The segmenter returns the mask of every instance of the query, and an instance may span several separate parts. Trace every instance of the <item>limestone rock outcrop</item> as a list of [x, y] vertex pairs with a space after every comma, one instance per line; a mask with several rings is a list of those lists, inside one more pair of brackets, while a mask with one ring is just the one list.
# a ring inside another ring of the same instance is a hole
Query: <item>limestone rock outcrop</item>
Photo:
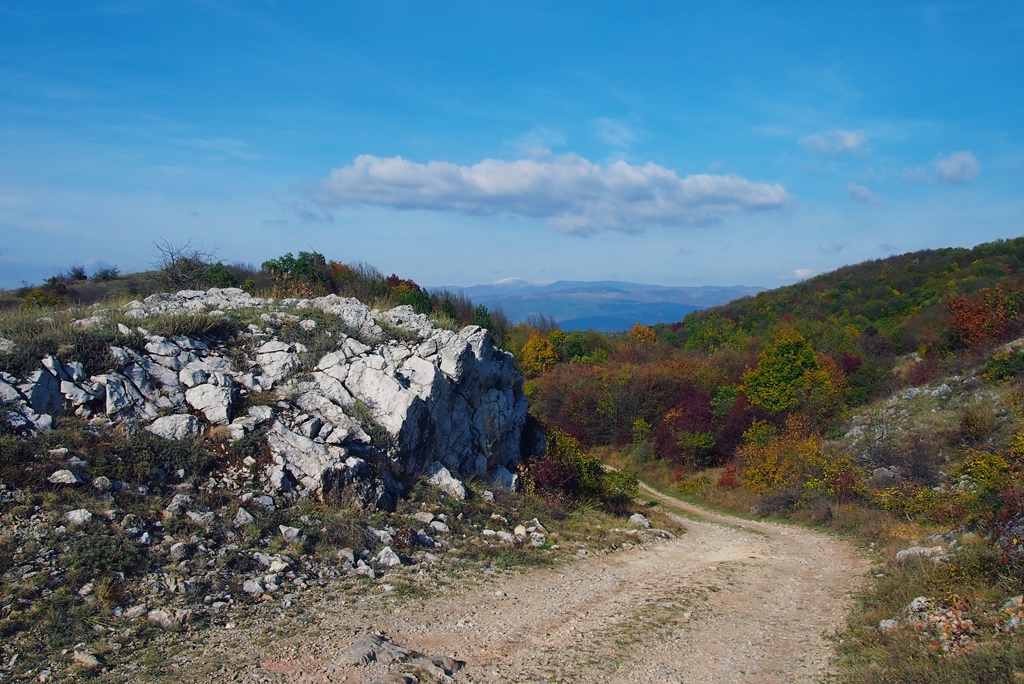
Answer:
[[[466, 496], [463, 480], [473, 475], [511, 489], [518, 485], [513, 471], [523, 448], [536, 450], [536, 435], [524, 435], [528, 404], [512, 356], [496, 347], [489, 331], [473, 325], [456, 332], [443, 329], [405, 305], [380, 313], [355, 300], [336, 296], [280, 300], [255, 298], [236, 288], [157, 294], [123, 306], [120, 319], [139, 327], [115, 324], [125, 338], [145, 341], [110, 347], [111, 367], [91, 376], [77, 360], [45, 356], [37, 369], [20, 378], [0, 373], [0, 411], [11, 429], [24, 431], [49, 430], [55, 417], [71, 412], [101, 428], [125, 423], [171, 440], [200, 438], [207, 429], [226, 430], [232, 440], [254, 435], [266, 440], [272, 460], [261, 466], [268, 494], [349, 498], [364, 506], [391, 508], [404, 486], [425, 475], [453, 496]], [[238, 317], [238, 333], [226, 339], [179, 335], [161, 337], [144, 329], [148, 317], [179, 314]], [[93, 311], [82, 330], [114, 325], [111, 313]], [[316, 354], [296, 338], [316, 341]], [[309, 317], [311, 310], [330, 324], [320, 325]], [[14, 348], [5, 344], [0, 355]]]

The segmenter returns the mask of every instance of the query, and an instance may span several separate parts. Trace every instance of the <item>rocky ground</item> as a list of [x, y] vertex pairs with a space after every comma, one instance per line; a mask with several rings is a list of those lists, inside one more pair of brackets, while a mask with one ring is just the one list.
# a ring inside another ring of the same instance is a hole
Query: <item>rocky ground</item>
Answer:
[[813, 682], [826, 675], [833, 650], [828, 638], [842, 629], [851, 593], [868, 566], [847, 542], [806, 529], [721, 515], [653, 493], [665, 507], [678, 513], [687, 533], [668, 541], [644, 532], [645, 544], [624, 544], [612, 553], [580, 553], [562, 565], [523, 572], [502, 572], [486, 566], [417, 591], [323, 594], [303, 616], [266, 616], [248, 623], [212, 629], [198, 642], [169, 656], [166, 669], [155, 680], [178, 680], [185, 672], [193, 681], [372, 682], [450, 681], [477, 682]]

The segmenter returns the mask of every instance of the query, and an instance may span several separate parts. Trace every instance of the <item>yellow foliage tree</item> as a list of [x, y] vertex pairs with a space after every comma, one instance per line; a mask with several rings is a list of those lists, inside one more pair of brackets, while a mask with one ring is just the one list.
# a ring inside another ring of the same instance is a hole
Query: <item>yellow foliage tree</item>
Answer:
[[558, 360], [558, 353], [550, 340], [535, 332], [522, 347], [520, 367], [526, 375], [537, 375], [554, 366]]
[[648, 326], [644, 326], [637, 322], [628, 334], [630, 342], [636, 346], [654, 346], [658, 344], [657, 335], [652, 328]]
[[741, 483], [752, 492], [760, 494], [798, 488], [812, 461], [819, 455], [819, 441], [810, 435], [805, 423], [797, 416], [789, 416], [782, 432], [776, 432], [766, 423], [757, 420], [744, 435], [744, 443], [737, 451], [741, 466]]

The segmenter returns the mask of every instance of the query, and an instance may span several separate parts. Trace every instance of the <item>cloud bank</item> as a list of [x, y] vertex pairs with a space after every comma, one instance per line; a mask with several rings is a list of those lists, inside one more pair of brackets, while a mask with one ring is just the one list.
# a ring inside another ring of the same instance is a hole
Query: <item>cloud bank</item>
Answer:
[[636, 165], [621, 161], [601, 166], [572, 153], [549, 158], [510, 161], [487, 159], [469, 167], [436, 160], [423, 165], [400, 157], [383, 158], [362, 154], [349, 165], [335, 170], [320, 183], [310, 198], [325, 206], [375, 205], [400, 209], [418, 209], [476, 214], [506, 213], [545, 220], [553, 227], [566, 233], [589, 234], [603, 229], [636, 232], [650, 226], [702, 225], [716, 221], [725, 215], [747, 211], [780, 210], [790, 207], [795, 199], [779, 184], [757, 183], [735, 175], [696, 174], [680, 178], [675, 171], [651, 162]]
[[841, 129], [828, 132], [811, 134], [800, 140], [800, 144], [812, 152], [823, 154], [838, 154], [861, 150], [867, 141], [867, 137], [863, 131], [859, 130], [846, 131]]

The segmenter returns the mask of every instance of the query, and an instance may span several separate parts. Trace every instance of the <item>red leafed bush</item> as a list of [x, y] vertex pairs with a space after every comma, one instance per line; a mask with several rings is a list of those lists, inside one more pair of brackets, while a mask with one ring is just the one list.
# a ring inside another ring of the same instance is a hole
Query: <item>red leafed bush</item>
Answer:
[[722, 490], [727, 489], [733, 489], [740, 486], [739, 471], [739, 466], [737, 462], [733, 461], [724, 466], [720, 474], [717, 485], [718, 489]]
[[579, 484], [575, 473], [572, 467], [549, 456], [545, 457], [530, 464], [529, 473], [535, 485], [535, 490], [539, 493], [548, 493], [553, 494], [572, 493], [577, 490]]

